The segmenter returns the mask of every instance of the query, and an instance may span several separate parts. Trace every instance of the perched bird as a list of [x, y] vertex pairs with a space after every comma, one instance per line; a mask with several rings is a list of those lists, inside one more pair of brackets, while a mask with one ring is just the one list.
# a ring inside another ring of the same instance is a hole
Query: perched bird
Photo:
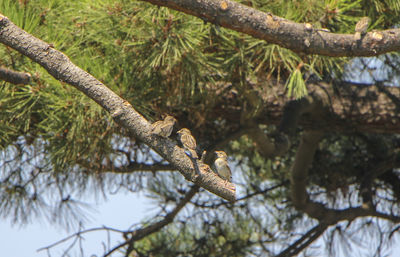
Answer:
[[182, 129], [177, 132], [177, 133], [179, 136], [180, 141], [182, 144], [185, 150], [189, 152], [191, 157], [198, 159], [198, 156], [196, 152], [196, 146], [197, 148], [196, 142], [194, 138], [191, 134], [190, 130], [186, 128], [182, 128]]
[[215, 166], [217, 171], [218, 175], [224, 179], [230, 182], [232, 181], [232, 174], [227, 161], [227, 154], [223, 151], [215, 151], [217, 158], [214, 163]]
[[173, 130], [173, 128], [176, 122], [176, 119], [173, 117], [168, 115], [162, 120], [154, 122], [151, 126], [152, 128], [152, 134], [156, 134], [165, 138], [169, 137], [171, 134]]
[[360, 40], [362, 35], [364, 35], [367, 31], [370, 22], [370, 18], [368, 17], [362, 17], [357, 23], [355, 27], [355, 32], [354, 39], [356, 40]]

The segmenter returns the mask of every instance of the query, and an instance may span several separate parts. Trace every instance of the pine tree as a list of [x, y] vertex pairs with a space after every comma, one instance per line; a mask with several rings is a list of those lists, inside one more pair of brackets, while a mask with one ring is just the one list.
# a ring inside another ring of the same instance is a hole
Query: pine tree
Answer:
[[[397, 233], [400, 191], [399, 164], [399, 114], [398, 59], [395, 37], [400, 19], [400, 1], [269, 1], [208, 1], [214, 9], [189, 8], [191, 4], [207, 2], [185, 1], [181, 7], [168, 1], [150, 0], [146, 2], [101, 0], [85, 1], [36, 0], [26, 1], [0, 0], [0, 12], [19, 27], [48, 44], [47, 49], [37, 49], [38, 57], [28, 57], [1, 36], [4, 25], [0, 25], [1, 65], [17, 72], [14, 76], [22, 76], [19, 84], [10, 79], [8, 69], [1, 85], [0, 112], [0, 215], [22, 225], [40, 217], [75, 230], [88, 207], [82, 203], [87, 195], [101, 196], [116, 191], [145, 192], [148, 197], [155, 199], [163, 211], [136, 230], [126, 229], [121, 235], [121, 246], [107, 250], [110, 255], [121, 249], [128, 256], [292, 256], [298, 254], [340, 254], [354, 247], [356, 252], [363, 253], [362, 247], [352, 242], [369, 233], [362, 242], [377, 241], [367, 250], [381, 255]], [[149, 122], [161, 120], [168, 114], [176, 117], [177, 125], [170, 138], [148, 137], [149, 124], [129, 129], [125, 109], [108, 109], [93, 95], [57, 75], [34, 59], [61, 51], [77, 66], [104, 84]], [[224, 180], [211, 172], [215, 149], [228, 152], [237, 201], [231, 202], [211, 193], [202, 178], [213, 177], [219, 184]], [[181, 128], [189, 128], [196, 140], [199, 154], [207, 150], [200, 160], [195, 160], [176, 150], [180, 145], [175, 132]], [[365, 15], [371, 19], [367, 32], [355, 41], [353, 36], [356, 23]], [[228, 16], [236, 11], [240, 2], [244, 19]], [[262, 16], [265, 24], [245, 23]], [[199, 178], [187, 172], [192, 162]], [[309, 246], [324, 238], [317, 250]], [[182, 167], [174, 161], [187, 158]], [[336, 51], [326, 50], [334, 45]]]

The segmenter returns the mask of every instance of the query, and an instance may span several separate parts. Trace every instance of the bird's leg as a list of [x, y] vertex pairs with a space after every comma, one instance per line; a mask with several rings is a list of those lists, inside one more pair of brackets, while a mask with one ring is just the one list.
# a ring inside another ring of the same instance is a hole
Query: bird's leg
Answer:
[[194, 180], [198, 178], [196, 177], [199, 177], [201, 173], [199, 169], [199, 167], [197, 163], [196, 158], [194, 158], [191, 156], [189, 156], [189, 157], [193, 164], [195, 172], [193, 175], [193, 178]]

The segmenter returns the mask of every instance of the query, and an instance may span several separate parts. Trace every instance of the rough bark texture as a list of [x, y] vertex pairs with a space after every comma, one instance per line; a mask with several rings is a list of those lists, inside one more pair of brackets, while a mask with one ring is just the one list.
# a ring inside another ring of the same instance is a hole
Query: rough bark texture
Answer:
[[43, 41], [34, 37], [13, 24], [9, 19], [4, 16], [0, 15], [0, 42], [13, 48], [42, 66], [54, 77], [73, 86], [88, 96], [109, 112], [117, 123], [128, 130], [136, 138], [140, 139], [156, 151], [178, 169], [187, 180], [191, 181], [213, 193], [222, 197], [230, 201], [234, 201], [235, 197], [235, 186], [222, 179], [207, 166], [197, 163], [201, 167], [200, 173], [195, 176], [196, 172], [192, 161], [185, 153], [183, 149], [178, 147], [176, 143], [169, 139], [164, 139], [151, 134], [150, 123], [132, 107], [132, 105], [120, 97], [95, 78], [72, 63], [67, 56], [51, 47], [50, 45]]
[[400, 29], [394, 29], [370, 32], [364, 35], [362, 40], [356, 40], [353, 34], [338, 34], [326, 32], [318, 29], [313, 28], [311, 24], [300, 24], [275, 16], [270, 13], [265, 13], [239, 3], [227, 0], [143, 0], [159, 6], [165, 6], [200, 18], [205, 21], [250, 35], [255, 38], [259, 38], [292, 50], [296, 52], [301, 52], [307, 54], [319, 54], [329, 56], [374, 56], [400, 49]]
[[[321, 235], [329, 226], [343, 220], [351, 221], [359, 217], [373, 216], [400, 223], [400, 217], [390, 213], [379, 212], [370, 205], [343, 209], [328, 208], [322, 203], [313, 200], [307, 190], [310, 170], [320, 141], [326, 132], [337, 132], [400, 133], [400, 127], [400, 89], [378, 85], [364, 85], [344, 83], [332, 84], [321, 82], [307, 84], [309, 96], [299, 101], [287, 98], [283, 85], [278, 82], [267, 81], [256, 84], [249, 82], [249, 88], [255, 92], [256, 100], [253, 107], [259, 110], [249, 116], [243, 111], [244, 103], [233, 90], [220, 97], [224, 104], [215, 104], [208, 121], [204, 122], [203, 128], [196, 128], [201, 133], [199, 141], [212, 141], [210, 153], [218, 146], [243, 135], [249, 135], [255, 143], [257, 150], [266, 158], [283, 155], [290, 149], [289, 135], [300, 125], [304, 130], [291, 170], [291, 200], [298, 210], [317, 220], [319, 224], [313, 228], [278, 256], [290, 256], [298, 253]], [[54, 77], [76, 87], [108, 111], [117, 123], [130, 131], [133, 137], [138, 138], [148, 145], [174, 166], [159, 167], [166, 169], [177, 168], [186, 179], [230, 201], [235, 200], [235, 186], [218, 177], [206, 164], [190, 159], [175, 141], [151, 135], [149, 122], [125, 101], [92, 76], [74, 65], [65, 55], [55, 50], [48, 44], [31, 36], [11, 23], [6, 17], [0, 15], [0, 42], [12, 47], [41, 65]], [[321, 54], [331, 56], [370, 56], [400, 49], [400, 29], [366, 33], [359, 41], [352, 35], [335, 34], [315, 29], [309, 24], [299, 24], [251, 8], [229, 0], [145, 0], [151, 3], [168, 7], [191, 14], [218, 25], [233, 29], [305, 54]], [[121, 247], [152, 233], [169, 224], [186, 203], [190, 201], [198, 189], [196, 185], [163, 220], [131, 233], [131, 238], [114, 249]], [[272, 138], [259, 128], [259, 124], [277, 125], [277, 134]], [[394, 167], [384, 166], [379, 174], [371, 174], [365, 179], [363, 187], [367, 188], [373, 178], [383, 175], [389, 175], [385, 171]], [[216, 127], [214, 121], [220, 119], [226, 121], [225, 126]], [[136, 167], [132, 166], [127, 168], [143, 170], [143, 166]], [[204, 162], [209, 162], [210, 157], [204, 157]], [[122, 169], [116, 172], [126, 172], [130, 169]], [[196, 164], [200, 173], [196, 175]]]
[[15, 84], [27, 84], [30, 82], [31, 76], [29, 73], [19, 72], [15, 71], [2, 67], [0, 67], [0, 79], [1, 79], [10, 83]]

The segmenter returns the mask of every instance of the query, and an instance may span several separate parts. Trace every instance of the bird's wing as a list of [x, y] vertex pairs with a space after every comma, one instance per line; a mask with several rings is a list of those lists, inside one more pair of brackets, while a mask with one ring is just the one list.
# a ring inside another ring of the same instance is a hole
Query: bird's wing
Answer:
[[152, 133], [159, 134], [161, 131], [161, 126], [163, 122], [164, 121], [158, 121], [154, 122], [152, 125], [151, 123], [151, 127]]
[[175, 125], [171, 122], [163, 122], [165, 123], [161, 124], [160, 129], [163, 133], [164, 135], [169, 136], [170, 136], [173, 130], [173, 125]]
[[187, 148], [192, 149], [196, 149], [196, 142], [193, 136], [189, 135], [184, 135], [184, 141], [186, 145]]

